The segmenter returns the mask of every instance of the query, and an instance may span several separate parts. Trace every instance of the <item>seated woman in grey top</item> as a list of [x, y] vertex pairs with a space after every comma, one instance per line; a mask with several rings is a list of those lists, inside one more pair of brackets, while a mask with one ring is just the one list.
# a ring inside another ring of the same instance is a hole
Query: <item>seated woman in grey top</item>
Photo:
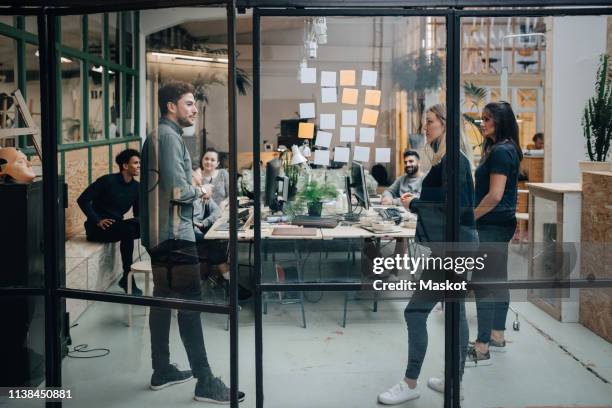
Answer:
[[206, 233], [214, 223], [221, 215], [221, 210], [213, 200], [204, 198], [198, 199], [193, 203], [193, 222], [196, 239], [199, 242], [203, 240]]
[[211, 199], [218, 205], [229, 196], [229, 175], [226, 169], [219, 169], [219, 154], [214, 148], [209, 148], [200, 158], [199, 168], [193, 171], [193, 184], [197, 186], [204, 186], [206, 193], [204, 193], [204, 198]]
[[419, 197], [423, 178], [423, 174], [419, 171], [419, 154], [413, 150], [408, 150], [404, 152], [405, 174], [397, 178], [392, 185], [383, 192], [382, 201], [381, 201], [383, 205], [401, 205], [400, 197], [406, 193], [410, 193], [416, 197]]

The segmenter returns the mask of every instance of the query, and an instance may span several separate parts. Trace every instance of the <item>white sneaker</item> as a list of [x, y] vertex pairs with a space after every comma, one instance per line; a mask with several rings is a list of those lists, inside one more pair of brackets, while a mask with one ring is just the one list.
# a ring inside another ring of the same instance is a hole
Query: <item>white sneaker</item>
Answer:
[[[440, 393], [444, 393], [445, 383], [444, 378], [442, 377], [431, 377], [430, 379], [429, 377], [427, 384], [429, 388]], [[461, 394], [460, 399], [464, 401], [464, 395], [465, 397], [463, 383], [461, 383]]]
[[416, 399], [420, 397], [420, 395], [416, 388], [413, 389], [409, 388], [408, 384], [403, 380], [397, 384], [392, 387], [388, 390], [378, 395], [378, 402], [388, 405], [393, 405]]

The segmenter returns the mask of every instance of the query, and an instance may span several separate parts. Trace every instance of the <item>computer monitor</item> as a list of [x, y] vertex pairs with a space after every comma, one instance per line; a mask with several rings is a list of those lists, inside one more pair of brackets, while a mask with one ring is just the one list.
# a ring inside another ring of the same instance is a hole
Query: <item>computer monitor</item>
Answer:
[[281, 162], [278, 158], [274, 158], [266, 164], [265, 193], [264, 197], [265, 197], [264, 203], [273, 211], [277, 211], [282, 210], [283, 204], [284, 202], [288, 201], [289, 179], [287, 176], [281, 176]]
[[365, 174], [363, 166], [359, 163], [353, 161], [351, 169], [351, 186], [353, 189], [353, 193], [357, 199], [358, 203], [366, 210], [370, 209], [369, 208], [369, 199], [367, 191]]

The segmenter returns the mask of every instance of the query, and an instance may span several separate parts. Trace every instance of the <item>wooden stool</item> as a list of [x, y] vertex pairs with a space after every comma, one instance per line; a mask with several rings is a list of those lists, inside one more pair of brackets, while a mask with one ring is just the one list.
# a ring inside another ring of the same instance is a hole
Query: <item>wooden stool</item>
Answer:
[[[132, 295], [132, 281], [134, 273], [141, 273], [145, 274], [145, 286], [144, 295], [150, 296], [149, 286], [150, 278], [152, 274], [151, 260], [144, 261], [139, 261], [132, 264], [130, 271], [127, 276], [127, 294]], [[130, 326], [132, 325], [132, 305], [128, 305], [128, 321], [127, 325]]]
[[519, 250], [522, 251], [524, 241], [523, 238], [523, 232], [524, 228], [528, 226], [529, 217], [529, 213], [524, 213], [516, 212], [516, 217], [518, 225], [519, 233]]

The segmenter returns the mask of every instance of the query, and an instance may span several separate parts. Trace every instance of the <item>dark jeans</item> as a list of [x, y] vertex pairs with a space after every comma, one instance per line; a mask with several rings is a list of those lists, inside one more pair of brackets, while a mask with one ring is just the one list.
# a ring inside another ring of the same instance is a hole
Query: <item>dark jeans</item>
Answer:
[[87, 240], [94, 242], [112, 243], [120, 241], [120, 250], [124, 275], [127, 276], [133, 261], [134, 240], [140, 237], [139, 221], [134, 218], [131, 219], [115, 221], [111, 226], [104, 230], [99, 227], [94, 223], [87, 221], [85, 225]]
[[[478, 230], [480, 242], [480, 253], [486, 254], [485, 269], [481, 272], [472, 276], [472, 281], [491, 282], [504, 282], [508, 280], [508, 244], [514, 234], [516, 227], [516, 219], [503, 224], [491, 225], [478, 225]], [[491, 330], [502, 331], [506, 329], [505, 324], [509, 306], [510, 293], [508, 289], [486, 289], [478, 288], [474, 290], [476, 303], [478, 327], [478, 334], [476, 340], [481, 343], [489, 343], [491, 336]]]
[[[417, 289], [414, 293], [404, 312], [408, 330], [408, 363], [405, 373], [405, 377], [416, 380], [419, 376], [426, 353], [428, 344], [427, 319], [432, 310], [438, 302], [445, 301], [444, 295], [444, 291], [430, 291]], [[453, 300], [458, 302], [460, 307], [459, 324], [459, 334], [460, 378], [462, 378], [465, 364], [465, 358], [469, 335], [469, 331], [466, 317], [464, 301], [461, 296]], [[426, 281], [430, 279], [437, 282], [443, 282], [447, 277], [445, 272], [433, 270], [424, 270], [420, 280]]]
[[[197, 249], [194, 242], [182, 240], [169, 240], [150, 250], [154, 285], [153, 296], [158, 297], [171, 297], [189, 300], [201, 300], [201, 294], [199, 264]], [[198, 378], [208, 372], [209, 368], [205, 347], [200, 312], [188, 310], [178, 310], [178, 317], [179, 332], [194, 376]], [[171, 309], [151, 307], [149, 320], [151, 340], [152, 366], [154, 370], [163, 370], [170, 364], [169, 337], [171, 318]]]

